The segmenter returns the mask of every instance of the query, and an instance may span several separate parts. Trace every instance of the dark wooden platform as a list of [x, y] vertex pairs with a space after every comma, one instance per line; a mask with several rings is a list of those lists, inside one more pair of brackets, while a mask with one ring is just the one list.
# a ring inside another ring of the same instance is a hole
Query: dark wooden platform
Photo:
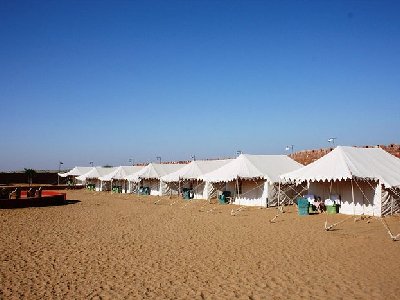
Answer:
[[24, 193], [22, 192], [21, 198], [17, 199], [0, 199], [0, 208], [6, 208], [8, 209], [13, 208], [36, 207], [52, 206], [63, 205], [67, 204], [66, 193], [54, 192], [56, 191], [43, 190], [41, 197], [26, 197], [26, 192]]

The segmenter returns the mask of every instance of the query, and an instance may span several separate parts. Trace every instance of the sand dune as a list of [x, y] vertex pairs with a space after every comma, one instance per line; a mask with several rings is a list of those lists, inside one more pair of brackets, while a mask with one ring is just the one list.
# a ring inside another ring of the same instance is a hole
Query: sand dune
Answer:
[[[230, 211], [238, 206], [209, 204], [205, 201], [197, 200], [188, 203], [183, 200], [163, 198], [155, 205], [158, 197], [115, 194], [84, 191], [68, 191], [68, 199], [81, 201], [64, 206], [7, 210], [0, 210], [0, 299], [251, 299], [277, 299], [300, 298], [339, 299], [397, 299], [400, 294], [400, 242], [392, 242], [381, 222], [375, 219], [354, 222], [353, 218], [347, 220], [328, 233], [323, 229], [326, 218], [330, 224], [349, 217], [341, 215], [319, 215], [299, 217], [293, 207], [277, 218], [275, 223], [268, 222], [276, 215], [277, 209], [247, 208], [232, 217]], [[400, 233], [400, 217], [385, 218], [395, 234]]]

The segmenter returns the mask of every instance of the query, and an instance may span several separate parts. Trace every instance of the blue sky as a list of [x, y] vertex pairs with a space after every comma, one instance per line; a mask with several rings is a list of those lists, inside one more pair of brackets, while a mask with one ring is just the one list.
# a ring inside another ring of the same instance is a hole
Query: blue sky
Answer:
[[15, 1], [1, 0], [0, 5], [0, 123], [1, 129], [0, 170], [17, 170], [26, 167], [38, 169], [57, 169], [60, 160], [66, 168], [89, 165], [90, 160], [96, 165], [126, 165], [131, 157], [137, 162], [152, 162], [159, 156], [164, 160], [187, 160], [194, 154], [199, 158], [234, 156], [236, 150], [257, 154], [284, 154], [286, 145], [293, 143], [295, 150], [329, 147], [328, 137], [337, 137], [337, 145], [368, 145], [400, 143], [400, 1], [350, 1], [80, 1]]

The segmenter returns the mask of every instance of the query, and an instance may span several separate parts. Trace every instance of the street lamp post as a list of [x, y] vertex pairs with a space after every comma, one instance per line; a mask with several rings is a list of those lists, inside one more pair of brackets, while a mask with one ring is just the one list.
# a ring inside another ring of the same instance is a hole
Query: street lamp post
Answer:
[[334, 149], [335, 147], [335, 140], [338, 138], [334, 137], [332, 137], [327, 140], [329, 141], [327, 142], [332, 143]]
[[157, 156], [156, 158], [159, 162], [161, 165], [161, 156]]
[[[58, 171], [60, 172], [57, 172], [60, 173], [61, 169], [61, 164], [62, 166], [63, 162], [59, 161], [59, 166]], [[60, 184], [59, 180], [60, 182], [60, 175], [58, 174], [57, 178], [58, 176], [57, 180], [58, 179], [57, 185], [58, 184], [59, 185]]]
[[291, 154], [295, 153], [294, 152], [294, 145], [289, 145], [291, 146], [286, 146], [285, 150], [287, 151], [291, 150]]

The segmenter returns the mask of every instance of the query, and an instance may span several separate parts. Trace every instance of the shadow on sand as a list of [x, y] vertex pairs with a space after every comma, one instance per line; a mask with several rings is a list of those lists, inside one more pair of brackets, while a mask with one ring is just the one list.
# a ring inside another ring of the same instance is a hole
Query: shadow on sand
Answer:
[[79, 200], [65, 200], [61, 197], [52, 197], [32, 198], [10, 199], [0, 199], [0, 209], [13, 209], [18, 208], [39, 207], [62, 206], [76, 204], [82, 202]]

